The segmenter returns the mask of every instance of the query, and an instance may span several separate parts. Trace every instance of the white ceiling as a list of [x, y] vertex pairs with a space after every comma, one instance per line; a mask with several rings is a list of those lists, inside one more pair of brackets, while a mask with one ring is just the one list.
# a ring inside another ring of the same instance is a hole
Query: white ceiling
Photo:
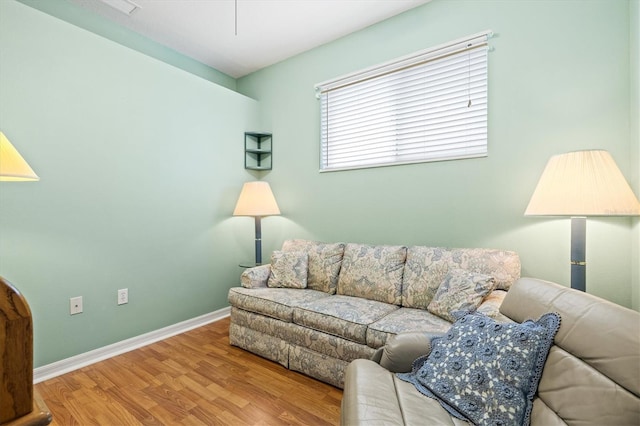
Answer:
[[[236, 0], [200, 0], [68, 0], [174, 50], [236, 78], [246, 75], [252, 72], [371, 25], [425, 3], [431, 0]], [[113, 1], [133, 3], [138, 6], [129, 16], [105, 4]], [[237, 28], [236, 23], [236, 3], [237, 7]]]

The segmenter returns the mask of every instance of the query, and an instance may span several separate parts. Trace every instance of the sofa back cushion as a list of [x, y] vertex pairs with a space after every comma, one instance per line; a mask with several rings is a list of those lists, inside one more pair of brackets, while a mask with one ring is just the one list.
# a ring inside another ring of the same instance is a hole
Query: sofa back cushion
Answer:
[[640, 425], [640, 313], [585, 293], [542, 280], [524, 278], [517, 281], [507, 294], [500, 309], [501, 313], [517, 322], [538, 317], [545, 312], [558, 312], [561, 317], [561, 324], [546, 362], [538, 389], [538, 398], [534, 402], [532, 424], [549, 424], [562, 418], [566, 423], [585, 425]]
[[407, 257], [404, 271], [402, 289], [402, 305], [406, 307], [426, 309], [449, 271], [455, 269], [461, 269], [473, 273], [489, 275], [496, 280], [496, 289], [507, 290], [520, 276], [521, 263], [517, 253], [503, 250], [479, 248], [451, 248], [416, 246], [407, 248]]
[[404, 266], [406, 258], [406, 246], [376, 246], [348, 243], [345, 248], [344, 256], [338, 282], [337, 294], [359, 297], [393, 304], [400, 305], [402, 300], [402, 279]]
[[308, 253], [308, 265], [307, 288], [325, 292], [331, 294], [335, 294], [343, 257], [345, 244], [343, 243], [327, 243], [298, 239], [286, 240], [283, 244], [282, 251], [289, 252], [294, 252], [303, 251]]

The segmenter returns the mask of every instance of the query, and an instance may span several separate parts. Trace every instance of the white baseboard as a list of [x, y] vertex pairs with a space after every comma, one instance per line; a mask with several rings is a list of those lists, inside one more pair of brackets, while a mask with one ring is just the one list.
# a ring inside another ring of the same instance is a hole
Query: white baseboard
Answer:
[[34, 383], [38, 383], [112, 357], [147, 345], [187, 331], [222, 319], [230, 315], [230, 308], [227, 307], [222, 309], [150, 332], [103, 347], [42, 366], [34, 369]]

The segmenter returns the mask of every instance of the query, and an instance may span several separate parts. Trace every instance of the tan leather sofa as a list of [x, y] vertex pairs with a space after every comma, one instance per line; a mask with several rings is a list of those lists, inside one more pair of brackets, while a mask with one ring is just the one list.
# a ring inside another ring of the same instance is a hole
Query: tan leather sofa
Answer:
[[[561, 317], [561, 324], [546, 362], [533, 406], [531, 424], [543, 426], [566, 425], [640, 425], [640, 314], [591, 295], [564, 287], [554, 283], [528, 278], [521, 278], [511, 287], [499, 311], [512, 321], [521, 322], [527, 319], [537, 319], [546, 312], [558, 312]], [[371, 360], [355, 360], [347, 367], [342, 404], [341, 420], [343, 425], [464, 425], [468, 423], [452, 417], [434, 400], [419, 393], [412, 384], [398, 379], [393, 372], [408, 372], [415, 357], [430, 352], [430, 336], [418, 333], [404, 333], [390, 339]]]

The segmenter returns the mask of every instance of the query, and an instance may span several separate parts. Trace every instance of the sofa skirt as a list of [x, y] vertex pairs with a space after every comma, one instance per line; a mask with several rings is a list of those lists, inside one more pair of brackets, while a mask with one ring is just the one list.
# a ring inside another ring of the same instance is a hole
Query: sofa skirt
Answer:
[[237, 324], [230, 324], [229, 333], [230, 344], [241, 348], [270, 360], [277, 362], [288, 369], [289, 351], [289, 344], [284, 340], [253, 330], [249, 328], [236, 325]]
[[345, 369], [352, 360], [361, 358], [368, 359], [375, 353], [374, 349], [364, 345], [295, 324], [257, 314], [232, 307], [231, 312], [231, 322], [229, 330], [229, 337], [231, 345], [236, 346], [273, 361], [277, 362], [287, 368], [302, 373], [339, 388], [343, 387]]
[[341, 389], [344, 387], [344, 375], [349, 362], [332, 357], [295, 345], [289, 345], [289, 369], [295, 371], [302, 373]]

